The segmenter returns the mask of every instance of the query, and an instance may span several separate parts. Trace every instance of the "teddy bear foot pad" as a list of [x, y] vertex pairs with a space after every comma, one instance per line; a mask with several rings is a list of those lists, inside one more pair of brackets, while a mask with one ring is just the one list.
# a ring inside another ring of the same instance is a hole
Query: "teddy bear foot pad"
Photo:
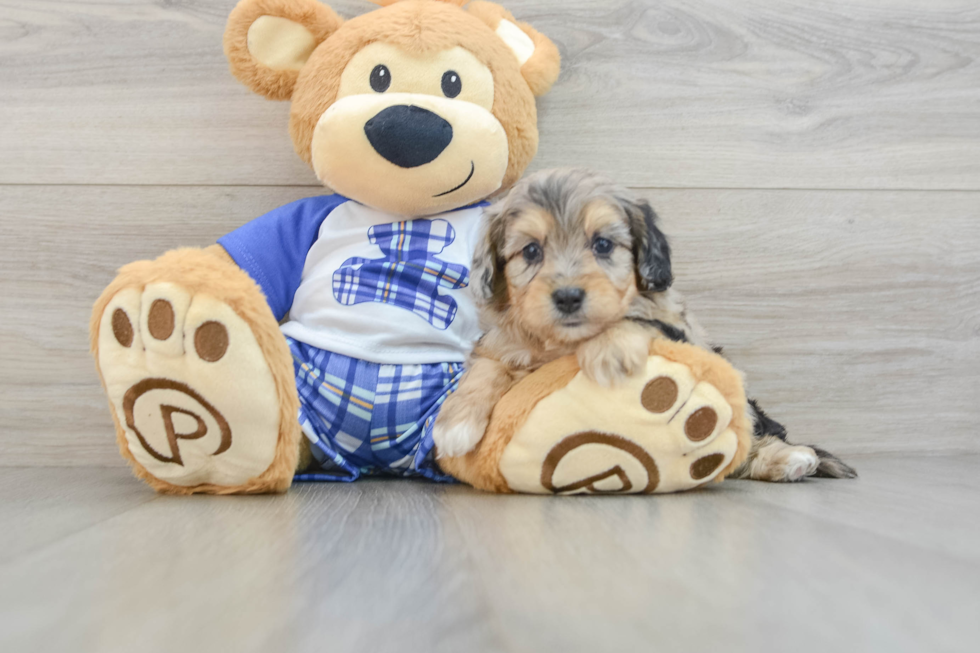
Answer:
[[657, 355], [649, 357], [646, 370], [613, 389], [600, 387], [578, 372], [565, 387], [540, 401], [506, 447], [500, 460], [500, 472], [513, 492], [559, 494], [662, 493], [689, 490], [716, 479], [730, 464], [740, 451], [740, 438], [733, 426], [733, 407], [713, 383], [696, 378], [690, 366]]
[[207, 294], [192, 294], [178, 284], [164, 282], [125, 288], [112, 297], [102, 315], [98, 337], [98, 362], [112, 407], [132, 458], [152, 477], [166, 485], [189, 488], [206, 484], [228, 487], [239, 486], [263, 474], [273, 462], [277, 452], [280, 412], [273, 375], [248, 324], [230, 306]]

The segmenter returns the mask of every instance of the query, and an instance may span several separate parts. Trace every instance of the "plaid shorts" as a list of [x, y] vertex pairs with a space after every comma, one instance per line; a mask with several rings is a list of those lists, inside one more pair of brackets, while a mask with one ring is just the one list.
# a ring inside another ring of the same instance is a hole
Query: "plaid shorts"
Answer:
[[448, 363], [417, 365], [385, 365], [367, 362], [316, 348], [287, 337], [293, 358], [300, 403], [299, 420], [319, 469], [295, 475], [296, 481], [353, 481], [364, 475], [422, 476], [437, 481], [454, 481], [439, 470], [434, 460], [432, 430], [435, 419], [445, 398], [456, 389], [463, 370], [462, 363]]

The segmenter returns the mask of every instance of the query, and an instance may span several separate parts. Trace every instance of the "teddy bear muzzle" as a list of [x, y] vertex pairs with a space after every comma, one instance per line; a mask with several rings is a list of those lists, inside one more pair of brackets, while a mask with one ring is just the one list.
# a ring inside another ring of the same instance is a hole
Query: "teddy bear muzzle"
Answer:
[[500, 188], [507, 168], [509, 156], [508, 138], [503, 126], [490, 111], [474, 103], [419, 93], [387, 93], [357, 94], [341, 98], [328, 108], [318, 121], [311, 143], [311, 159], [318, 178], [335, 192], [376, 209], [401, 216], [427, 216], [459, 208], [484, 199]]

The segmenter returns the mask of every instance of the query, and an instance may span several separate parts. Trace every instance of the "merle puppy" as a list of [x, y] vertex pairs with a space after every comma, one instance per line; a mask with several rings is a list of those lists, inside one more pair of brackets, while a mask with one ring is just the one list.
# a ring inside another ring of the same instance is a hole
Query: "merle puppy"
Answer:
[[[716, 351], [672, 284], [670, 249], [651, 206], [592, 170], [562, 169], [539, 172], [526, 178], [487, 211], [482, 243], [475, 256], [471, 277], [481, 302], [485, 333], [472, 354], [458, 391], [447, 399], [434, 434], [441, 455], [460, 456], [476, 446], [484, 432], [494, 405], [519, 379], [549, 361], [575, 353], [584, 373], [602, 385], [613, 386], [645, 365], [650, 337], [662, 337]], [[808, 476], [851, 478], [857, 473], [837, 457], [817, 447], [789, 444], [785, 428], [767, 416], [754, 400], [749, 400], [748, 413], [754, 422], [754, 439], [748, 459], [730, 476], [777, 482], [799, 480]]]

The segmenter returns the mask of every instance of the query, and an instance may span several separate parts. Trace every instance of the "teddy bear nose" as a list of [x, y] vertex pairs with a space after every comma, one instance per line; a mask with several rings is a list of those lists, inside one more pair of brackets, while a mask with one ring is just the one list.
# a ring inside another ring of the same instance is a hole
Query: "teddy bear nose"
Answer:
[[433, 112], [418, 106], [404, 105], [394, 105], [383, 110], [365, 123], [364, 131], [373, 148], [384, 158], [395, 165], [404, 168], [413, 168], [429, 163], [437, 158], [451, 142], [453, 135], [453, 129], [449, 122]]

